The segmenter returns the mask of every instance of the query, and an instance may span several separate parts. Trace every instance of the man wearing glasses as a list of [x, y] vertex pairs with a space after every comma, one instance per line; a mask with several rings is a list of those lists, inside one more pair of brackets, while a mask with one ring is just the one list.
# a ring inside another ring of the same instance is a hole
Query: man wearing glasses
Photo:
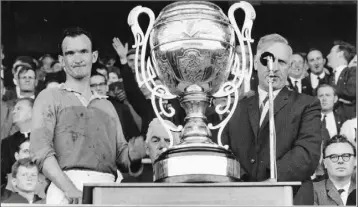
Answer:
[[356, 189], [356, 185], [355, 181], [352, 177], [354, 170], [356, 166], [356, 149], [354, 145], [350, 142], [343, 135], [337, 135], [327, 141], [323, 150], [323, 162], [328, 175], [328, 179], [320, 181], [321, 182], [314, 183], [314, 203], [317, 205], [346, 205], [347, 199], [351, 192]]
[[241, 178], [245, 181], [253, 182], [258, 181], [264, 181], [270, 178], [269, 131], [269, 117], [268, 112], [269, 104], [267, 100], [268, 92], [269, 70], [265, 62], [261, 56], [267, 52], [271, 53], [274, 58], [273, 67], [274, 76], [273, 81], [274, 111], [276, 135], [277, 169], [277, 178], [279, 182], [292, 181], [301, 181], [303, 185], [298, 189], [294, 188], [294, 205], [313, 205], [313, 185], [310, 177], [314, 172], [318, 165], [320, 157], [321, 141], [322, 143], [320, 124], [320, 113], [321, 107], [318, 99], [295, 91], [291, 91], [286, 87], [286, 83], [292, 55], [292, 50], [285, 38], [277, 34], [271, 34], [263, 37], [259, 40], [254, 64], [258, 74], [259, 84], [256, 95], [242, 99], [239, 103], [232, 118], [230, 120], [224, 131], [223, 138], [235, 155], [246, 174]]

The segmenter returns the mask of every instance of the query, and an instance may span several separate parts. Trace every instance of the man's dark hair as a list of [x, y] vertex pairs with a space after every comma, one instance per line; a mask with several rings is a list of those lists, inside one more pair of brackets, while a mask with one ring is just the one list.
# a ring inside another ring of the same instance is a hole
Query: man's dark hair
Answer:
[[64, 29], [63, 33], [59, 46], [59, 51], [61, 51], [61, 55], [63, 53], [62, 49], [62, 45], [63, 41], [66, 37], [72, 37], [72, 38], [83, 35], [87, 36], [90, 40], [91, 44], [91, 50], [94, 51], [95, 51], [94, 42], [91, 33], [82, 28], [78, 27], [72, 27]]
[[16, 152], [19, 153], [20, 151], [20, 147], [23, 143], [28, 142], [30, 142], [30, 139], [28, 138], [23, 138], [22, 140], [21, 138], [17, 144], [16, 148]]
[[321, 84], [317, 87], [316, 92], [317, 90], [317, 93], [320, 88], [324, 88], [327, 87], [332, 88], [333, 91], [335, 96], [337, 96], [337, 92], [336, 88], [331, 85], [327, 84]]
[[356, 53], [356, 50], [354, 46], [349, 43], [339, 40], [336, 40], [335, 42], [334, 40], [334, 45], [338, 45], [338, 47], [339, 51], [343, 51], [344, 57], [346, 60], [348, 64], [354, 57]]
[[106, 84], [107, 82], [107, 78], [102, 74], [95, 70], [92, 70], [91, 75], [91, 77], [96, 76], [100, 76], [104, 78]]
[[18, 67], [22, 65], [23, 67], [24, 65], [32, 68], [36, 70], [37, 68], [34, 58], [33, 58], [29, 56], [20, 56], [16, 58], [14, 62], [15, 63], [19, 61], [22, 62], [16, 66], [16, 67], [12, 69], [12, 73], [14, 74], [18, 71]]
[[36, 70], [34, 68], [23, 65], [20, 65], [16, 67], [16, 71], [18, 71], [17, 75], [18, 77], [16, 78], [20, 79], [20, 75], [30, 70], [34, 71], [35, 77], [36, 80]]
[[354, 145], [343, 135], [336, 135], [331, 138], [332, 139], [327, 140], [325, 144], [324, 143], [323, 153], [323, 157], [326, 157], [326, 152], [325, 152], [327, 147], [333, 144], [338, 143], [346, 143], [350, 145], [352, 147], [354, 156], [356, 156], [356, 149]]
[[97, 61], [97, 63], [96, 61], [93, 65], [92, 63], [92, 70], [103, 69], [105, 69], [108, 73], [108, 68], [103, 64], [102, 64]]
[[34, 167], [38, 168], [37, 167], [37, 165], [29, 158], [23, 158], [25, 159], [20, 159], [15, 162], [12, 167], [12, 177], [15, 178], [17, 177], [18, 168], [21, 166], [23, 166], [27, 168]]

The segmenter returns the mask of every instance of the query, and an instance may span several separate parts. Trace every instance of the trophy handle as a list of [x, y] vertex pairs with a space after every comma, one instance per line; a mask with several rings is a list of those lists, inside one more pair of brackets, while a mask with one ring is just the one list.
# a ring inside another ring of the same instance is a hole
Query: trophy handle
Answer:
[[[139, 85], [145, 84], [145, 85], [151, 93], [151, 99], [152, 105], [157, 117], [168, 133], [170, 140], [170, 144], [169, 148], [173, 146], [173, 136], [171, 131], [181, 131], [183, 127], [181, 125], [175, 128], [167, 124], [162, 117], [163, 115], [169, 118], [173, 116], [175, 112], [174, 108], [169, 108], [170, 113], [166, 111], [163, 106], [163, 99], [172, 99], [177, 97], [170, 93], [169, 89], [166, 86], [157, 84], [154, 79], [157, 75], [153, 68], [152, 63], [150, 58], [147, 59], [147, 65], [145, 62], [146, 49], [150, 33], [153, 27], [155, 20], [155, 16], [152, 10], [148, 8], [140, 6], [137, 6], [130, 11], [128, 18], [128, 23], [131, 28], [135, 41], [133, 48], [136, 48], [135, 57], [135, 66], [136, 78]], [[149, 17], [149, 24], [145, 34], [143, 32], [138, 22], [139, 15], [143, 13], [147, 14]], [[139, 74], [138, 62], [140, 46], [142, 46], [141, 51], [140, 63], [141, 65], [141, 71]], [[158, 97], [159, 101], [160, 110], [158, 110], [156, 102], [156, 97]]]
[[[228, 145], [222, 145], [221, 136], [224, 129], [226, 125], [233, 115], [233, 114], [238, 103], [239, 94], [237, 89], [233, 91], [234, 95], [234, 100], [232, 105], [231, 102], [231, 94], [228, 94], [226, 97], [226, 105], [224, 109], [221, 109], [224, 107], [220, 104], [218, 104], [215, 108], [216, 113], [221, 114], [225, 114], [223, 113], [229, 112], [228, 116], [227, 116], [218, 124], [214, 126], [212, 125], [214, 124], [210, 123], [208, 124], [208, 128], [213, 130], [219, 128], [217, 140], [218, 140], [218, 145], [223, 147], [226, 149], [228, 149]], [[224, 84], [224, 88], [227, 90], [231, 90], [236, 87], [235, 86], [232, 82], [227, 82]]]
[[[253, 62], [252, 55], [251, 44], [254, 40], [251, 37], [251, 32], [253, 24], [254, 19], [256, 18], [256, 14], [254, 9], [252, 5], [250, 3], [243, 1], [241, 1], [241, 2], [233, 4], [229, 9], [228, 13], [228, 17], [238, 37], [239, 42], [242, 53], [241, 58], [242, 62], [241, 66], [243, 71], [244, 71], [244, 92], [248, 92], [250, 89], [250, 80], [252, 73]], [[244, 23], [242, 29], [243, 32], [241, 32], [237, 25], [234, 15], [234, 12], [239, 8], [245, 11], [245, 18]], [[244, 41], [246, 41], [247, 46], [248, 46], [250, 62], [249, 63], [249, 68], [245, 69], [246, 67], [246, 56], [245, 45]], [[236, 83], [236, 88], [237, 88], [241, 85], [237, 84]], [[233, 70], [238, 70], [238, 66], [237, 68], [233, 68]], [[235, 75], [235, 79], [238, 77], [234, 74]]]
[[[177, 97], [170, 93], [168, 89], [163, 89], [164, 86], [161, 87], [165, 93], [159, 93], [154, 89], [157, 84], [155, 83], [154, 79], [157, 75], [153, 69], [150, 58], [147, 59], [147, 65], [145, 61], [146, 49], [150, 33], [153, 27], [155, 20], [155, 16], [152, 10], [146, 7], [137, 6], [131, 10], [128, 17], [128, 23], [131, 28], [135, 41], [133, 48], [136, 48], [135, 57], [135, 66], [136, 78], [139, 85], [145, 85], [152, 94], [154, 93], [156, 96], [165, 98], [166, 99], [171, 99]], [[145, 36], [138, 22], [139, 15], [143, 13], [147, 14], [149, 17], [149, 24], [145, 34]], [[139, 72], [138, 66], [138, 62], [140, 46], [142, 46], [141, 51], [140, 63], [141, 65], [141, 71]]]
[[[170, 142], [170, 144], [168, 148], [171, 148], [174, 144], [172, 131], [176, 132], [180, 132], [183, 128], [183, 126], [181, 125], [177, 126], [179, 127], [174, 127], [170, 125], [167, 124], [164, 120], [161, 115], [163, 115], [168, 118], [172, 117], [175, 113], [175, 109], [172, 107], [168, 108], [169, 112], [166, 111], [163, 106], [164, 105], [163, 100], [165, 95], [161, 96], [160, 95], [158, 96], [157, 94], [164, 94], [170, 91], [163, 85], [156, 85], [154, 88], [155, 93], [151, 93], [151, 102], [155, 113], [161, 124], [163, 125], [169, 136]], [[159, 97], [159, 111], [156, 102], [156, 97]]]

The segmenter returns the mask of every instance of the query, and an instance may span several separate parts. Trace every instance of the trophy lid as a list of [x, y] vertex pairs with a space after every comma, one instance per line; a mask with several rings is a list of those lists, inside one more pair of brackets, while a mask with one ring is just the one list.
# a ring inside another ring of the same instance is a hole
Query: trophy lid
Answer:
[[164, 8], [162, 10], [159, 15], [155, 24], [156, 25], [169, 21], [182, 20], [188, 18], [197, 18], [199, 17], [205, 19], [209, 19], [219, 21], [224, 23], [229, 24], [229, 20], [228, 19], [220, 7], [213, 3], [204, 1], [179, 1], [168, 5]]

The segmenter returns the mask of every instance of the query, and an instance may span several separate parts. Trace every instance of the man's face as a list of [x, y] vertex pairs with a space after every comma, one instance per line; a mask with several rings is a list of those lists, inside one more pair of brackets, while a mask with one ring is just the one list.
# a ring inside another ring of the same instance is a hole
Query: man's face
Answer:
[[42, 61], [43, 67], [42, 65], [43, 70], [47, 73], [51, 73], [53, 72], [53, 68], [52, 70], [51, 65], [54, 61], [54, 59], [50, 57], [45, 57]]
[[13, 185], [16, 186], [17, 189], [23, 192], [34, 192], [36, 188], [38, 181], [38, 169], [34, 166], [30, 167], [20, 166], [18, 169], [18, 170], [17, 174], [15, 178], [13, 178]]
[[[170, 141], [169, 136], [166, 130], [162, 127], [155, 127], [152, 134], [150, 138], [148, 138], [146, 145], [146, 152], [149, 156], [152, 162], [152, 163], [158, 158], [160, 154], [164, 152], [164, 150], [168, 148], [170, 144]], [[179, 137], [177, 134], [173, 134], [174, 144], [175, 145], [179, 143]]]
[[333, 68], [334, 68], [338, 66], [338, 62], [339, 58], [341, 52], [339, 51], [339, 47], [340, 46], [336, 45], [332, 47], [329, 54], [327, 56], [327, 61], [328, 59], [327, 65]]
[[110, 85], [112, 83], [119, 81], [118, 75], [114, 72], [110, 72], [109, 75], [108, 85]]
[[[127, 58], [128, 65], [132, 70], [133, 73], [135, 73], [135, 54], [130, 54], [132, 55], [128, 55]], [[138, 69], [142, 68], [141, 67], [140, 57], [138, 60]]]
[[16, 123], [22, 123], [31, 120], [32, 116], [32, 109], [29, 104], [28, 101], [24, 100], [17, 102], [15, 106], [14, 105], [13, 116], [13, 122]]
[[107, 91], [107, 86], [105, 80], [105, 78], [99, 75], [95, 75], [90, 78], [90, 83], [91, 89], [95, 91], [99, 94], [102, 95], [106, 95]]
[[312, 50], [314, 51], [309, 52], [307, 56], [308, 62], [309, 67], [314, 74], [318, 75], [322, 73], [324, 69], [325, 60], [321, 52], [317, 50]]
[[356, 157], [352, 156], [350, 157], [349, 161], [344, 161], [342, 157], [339, 157], [337, 162], [332, 161], [328, 156], [334, 155], [353, 154], [354, 153], [352, 147], [347, 143], [336, 143], [329, 145], [326, 149], [325, 154], [326, 158], [324, 158], [323, 163], [324, 161], [324, 165], [327, 170], [329, 177], [345, 177], [350, 176], [353, 174], [354, 168], [356, 165]]
[[36, 76], [34, 71], [32, 70], [28, 70], [24, 72], [23, 71], [20, 75], [19, 73], [19, 79], [18, 81], [20, 90], [24, 92], [33, 92], [35, 91], [35, 87], [37, 82], [36, 81]]
[[21, 149], [17, 152], [15, 152], [15, 156], [14, 154], [16, 160], [24, 159], [25, 158], [29, 158], [30, 156], [29, 148], [30, 144], [30, 142], [28, 141], [26, 141], [22, 143], [19, 148]]
[[263, 50], [261, 54], [256, 56], [255, 64], [257, 65], [256, 67], [258, 72], [259, 84], [260, 87], [268, 92], [269, 71], [268, 67], [261, 64], [260, 60], [259, 60], [262, 53], [266, 52], [270, 52], [271, 53], [275, 56], [275, 60], [273, 64], [274, 77], [273, 80], [273, 89], [275, 90], [283, 88], [285, 86], [287, 79], [288, 69], [290, 65], [291, 52], [290, 47], [283, 43], [275, 43]]
[[298, 79], [302, 78], [304, 71], [305, 73], [304, 66], [304, 60], [301, 56], [297, 54], [293, 54], [291, 58], [291, 67], [289, 69], [289, 73], [288, 71], [289, 76], [294, 78]]
[[335, 94], [333, 89], [331, 89], [333, 88], [328, 86], [326, 87], [320, 87], [317, 92], [317, 96], [320, 101], [322, 109], [322, 111], [327, 112], [333, 111], [334, 105], [337, 102], [338, 98]]
[[97, 60], [98, 55], [97, 51], [92, 52], [91, 43], [90, 39], [84, 35], [73, 37], [67, 37], [63, 40], [62, 45], [63, 56], [58, 56], [61, 63], [62, 67], [64, 67], [67, 74], [74, 79], [80, 80], [84, 78], [89, 78], [91, 73], [92, 64]]
[[58, 72], [62, 70], [62, 67], [60, 63], [55, 63], [57, 64], [54, 64], [52, 69], [54, 73], [55, 72]]
[[116, 61], [114, 58], [110, 58], [107, 63], [106, 65], [107, 67], [111, 67], [114, 66], [114, 65]]

